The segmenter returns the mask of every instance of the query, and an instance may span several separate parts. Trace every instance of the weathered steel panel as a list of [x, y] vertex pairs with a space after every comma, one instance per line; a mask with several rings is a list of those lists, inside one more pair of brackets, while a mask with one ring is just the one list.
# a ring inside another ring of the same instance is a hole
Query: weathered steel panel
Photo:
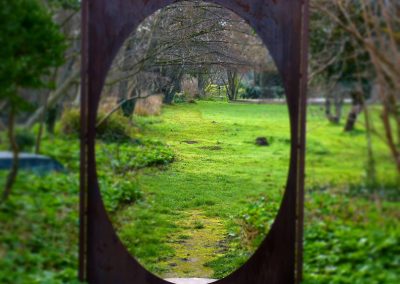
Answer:
[[[305, 123], [307, 68], [307, 46], [308, 0], [213, 0], [207, 1], [221, 5], [231, 10], [246, 20], [257, 32], [269, 50], [283, 79], [288, 103], [291, 129], [291, 154], [288, 180], [281, 207], [268, 235], [256, 252], [244, 265], [227, 277], [216, 282], [223, 284], [247, 284], [268, 283], [275, 284], [300, 283], [302, 272], [302, 252], [305, 134]], [[145, 0], [82, 0], [82, 98], [81, 102], [82, 112], [81, 156], [80, 273], [80, 279], [87, 280], [91, 283], [125, 283], [150, 284], [167, 283], [146, 270], [131, 256], [117, 236], [103, 204], [96, 173], [95, 146], [95, 124], [101, 92], [109, 68], [118, 51], [131, 32], [148, 16], [159, 9], [177, 1]]]

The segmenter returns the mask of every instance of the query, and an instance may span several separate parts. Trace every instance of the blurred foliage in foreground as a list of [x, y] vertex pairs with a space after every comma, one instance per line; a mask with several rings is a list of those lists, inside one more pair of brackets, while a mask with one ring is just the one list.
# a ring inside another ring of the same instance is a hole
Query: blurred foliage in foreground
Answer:
[[[15, 185], [15, 190], [8, 201], [0, 205], [0, 268], [0, 283], [76, 283], [77, 279], [78, 241], [79, 165], [79, 144], [77, 139], [46, 137], [43, 142], [44, 153], [62, 162], [67, 168], [67, 173], [53, 173], [40, 177], [27, 173], [21, 172]], [[108, 211], [113, 212], [122, 206], [139, 202], [143, 197], [141, 190], [134, 182], [134, 172], [140, 168], [167, 164], [175, 158], [172, 151], [158, 141], [137, 140], [128, 144], [108, 143], [98, 142], [97, 149], [99, 179], [104, 202]], [[0, 182], [4, 181], [6, 172], [0, 172]]]

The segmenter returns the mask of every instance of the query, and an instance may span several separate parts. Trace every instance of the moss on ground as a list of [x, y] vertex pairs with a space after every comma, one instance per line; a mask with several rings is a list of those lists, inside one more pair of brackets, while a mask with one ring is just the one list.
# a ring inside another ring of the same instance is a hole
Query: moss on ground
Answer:
[[219, 245], [219, 242], [225, 238], [228, 234], [225, 226], [220, 218], [215, 218], [209, 217], [199, 210], [186, 211], [183, 218], [176, 224], [182, 229], [169, 236], [168, 244], [173, 248], [175, 253], [173, 257], [169, 258], [165, 263], [170, 267], [170, 271], [162, 276], [167, 278], [174, 277], [203, 277], [210, 278], [215, 272], [209, 267], [203, 265], [222, 254], [224, 248]]

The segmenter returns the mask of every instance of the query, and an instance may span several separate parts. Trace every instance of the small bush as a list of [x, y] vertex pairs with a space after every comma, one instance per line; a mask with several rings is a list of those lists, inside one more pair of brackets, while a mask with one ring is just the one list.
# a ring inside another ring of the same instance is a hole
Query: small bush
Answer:
[[153, 141], [140, 141], [136, 144], [132, 143], [128, 144], [118, 144], [98, 145], [97, 152], [97, 161], [98, 165], [107, 165], [106, 171], [110, 171], [110, 167], [115, 173], [122, 174], [142, 168], [153, 166], [162, 166], [171, 163], [174, 159], [174, 154], [172, 150], [159, 142]]
[[28, 131], [24, 130], [17, 130], [16, 133], [15, 138], [20, 152], [21, 151], [30, 151], [35, 144], [36, 138], [34, 134]]
[[206, 87], [205, 91], [206, 95], [206, 99], [209, 100], [213, 101], [216, 100], [226, 100], [226, 93], [227, 91], [225, 86], [218, 85], [214, 84], [210, 84]]
[[305, 231], [305, 245], [304, 249], [305, 275], [303, 283], [311, 284], [328, 283], [398, 283], [400, 272], [399, 266], [400, 260], [400, 252], [399, 245], [400, 237], [399, 230], [395, 226], [385, 228], [381, 230], [377, 228], [363, 228], [362, 226], [351, 224], [339, 220], [332, 222], [316, 222], [312, 224], [307, 224]]
[[[136, 102], [135, 100], [125, 100], [121, 105], [121, 110], [124, 116], [127, 117], [131, 117], [133, 114], [135, 108]], [[120, 102], [124, 99], [122, 99], [118, 101]]]
[[79, 109], [71, 109], [69, 110], [65, 110], [61, 118], [61, 132], [66, 135], [69, 136], [79, 136], [80, 130], [80, 113]]
[[[131, 125], [129, 119], [118, 113], [112, 115], [100, 125], [96, 129], [97, 138], [104, 141], [113, 142], [124, 140], [128, 140], [131, 138], [131, 134], [132, 130], [130, 126]], [[105, 115], [104, 113], [100, 113], [98, 117], [99, 122]]]
[[[132, 132], [129, 119], [118, 113], [114, 113], [106, 120], [97, 127], [96, 132], [97, 138], [109, 142], [115, 142], [123, 140], [128, 140], [131, 136], [131, 132]], [[61, 132], [67, 136], [71, 136], [78, 137], [80, 132], [80, 113], [78, 109], [65, 110], [61, 119]], [[97, 122], [101, 121], [101, 119], [107, 114], [100, 112], [97, 118]]]
[[[77, 259], [77, 247], [78, 197], [79, 181], [78, 175], [50, 174], [43, 178], [39, 178], [35, 175], [20, 172], [9, 200], [0, 205], [0, 260], [0, 283], [79, 283], [75, 280], [78, 266]], [[1, 172], [0, 177], [0, 187], [5, 179], [6, 172]]]
[[266, 197], [263, 196], [254, 202], [249, 204], [246, 209], [242, 212], [241, 216], [244, 229], [244, 242], [250, 244], [250, 246], [258, 246], [268, 231], [270, 227], [274, 221], [279, 207], [279, 203], [274, 200], [270, 199], [267, 201]]
[[118, 180], [111, 184], [102, 184], [101, 190], [104, 203], [106, 208], [108, 212], [114, 212], [123, 205], [127, 204], [131, 204], [142, 198], [143, 194], [139, 187], [137, 183], [132, 182], [132, 180]]
[[186, 93], [182, 92], [181, 93], [177, 93], [174, 97], [174, 98], [173, 102], [176, 103], [184, 103], [188, 101], [188, 97]]
[[260, 87], [256, 86], [248, 86], [245, 88], [245, 92], [242, 94], [242, 98], [247, 99], [257, 99], [262, 97], [262, 91]]
[[270, 87], [270, 89], [273, 94], [275, 98], [284, 98], [285, 94], [285, 90], [283, 86], [281, 85], [276, 85], [278, 86], [274, 86]]

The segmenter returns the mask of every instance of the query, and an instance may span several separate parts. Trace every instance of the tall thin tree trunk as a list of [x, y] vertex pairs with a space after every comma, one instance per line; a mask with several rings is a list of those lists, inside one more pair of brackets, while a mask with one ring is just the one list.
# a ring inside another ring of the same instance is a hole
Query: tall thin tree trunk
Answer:
[[363, 108], [362, 99], [363, 94], [359, 91], [352, 93], [352, 101], [353, 99], [352, 107], [349, 113], [345, 126], [344, 131], [349, 132], [354, 130], [357, 119]]
[[330, 97], [328, 95], [325, 100], [325, 115], [328, 120], [331, 121], [332, 114], [331, 105]]
[[398, 115], [397, 113], [397, 109], [393, 110], [392, 108], [394, 107], [389, 100], [383, 102], [383, 108], [381, 113], [381, 117], [385, 131], [386, 137], [387, 142], [391, 152], [396, 164], [397, 170], [400, 174], [400, 152], [399, 147], [395, 140], [394, 136], [395, 134], [393, 129], [393, 125], [391, 122], [391, 116], [390, 118], [391, 112], [395, 112], [396, 113], [392, 116]]
[[174, 100], [175, 94], [181, 91], [181, 82], [183, 75], [183, 70], [181, 69], [178, 71], [174, 72], [172, 76], [171, 77], [171, 81], [169, 85], [164, 88], [163, 92], [164, 96], [164, 101], [162, 101], [166, 104], [172, 104]]
[[197, 86], [200, 99], [201, 98], [205, 97], [206, 93], [205, 88], [206, 90], [207, 82], [207, 75], [200, 73], [199, 73], [197, 77], [198, 81], [198, 86]]
[[335, 109], [335, 113], [333, 116], [332, 111], [332, 96], [328, 96], [326, 97], [325, 106], [325, 113], [326, 117], [331, 123], [338, 124], [340, 121], [342, 113], [343, 101], [343, 99], [337, 94], [335, 94], [333, 98], [334, 105]]
[[372, 137], [371, 132], [372, 134], [372, 127], [370, 114], [367, 105], [365, 104], [365, 100], [363, 100], [363, 104], [364, 114], [366, 132], [367, 148], [367, 178], [369, 183], [374, 184], [376, 180], [376, 173], [375, 160], [373, 152]]
[[334, 99], [335, 107], [335, 121], [338, 123], [340, 123], [341, 118], [342, 114], [343, 103], [343, 99], [341, 95], [337, 94]]
[[11, 147], [13, 155], [13, 159], [11, 169], [7, 177], [5, 187], [3, 192], [2, 201], [6, 201], [8, 198], [10, 194], [18, 173], [18, 165], [19, 167], [18, 154], [19, 150], [18, 145], [15, 138], [15, 122], [16, 110], [14, 106], [11, 106], [9, 115], [8, 124], [8, 137]]
[[237, 82], [238, 80], [238, 76], [237, 71], [227, 70], [227, 95], [229, 100], [231, 101], [235, 101], [237, 98], [237, 97], [238, 89], [237, 91], [238, 86]]
[[35, 154], [39, 154], [40, 152], [41, 141], [43, 134], [44, 125], [48, 108], [48, 100], [50, 93], [51, 92], [47, 92], [44, 99], [44, 103], [43, 105], [44, 111], [43, 111], [39, 120], [39, 128], [36, 140], [35, 150]]

